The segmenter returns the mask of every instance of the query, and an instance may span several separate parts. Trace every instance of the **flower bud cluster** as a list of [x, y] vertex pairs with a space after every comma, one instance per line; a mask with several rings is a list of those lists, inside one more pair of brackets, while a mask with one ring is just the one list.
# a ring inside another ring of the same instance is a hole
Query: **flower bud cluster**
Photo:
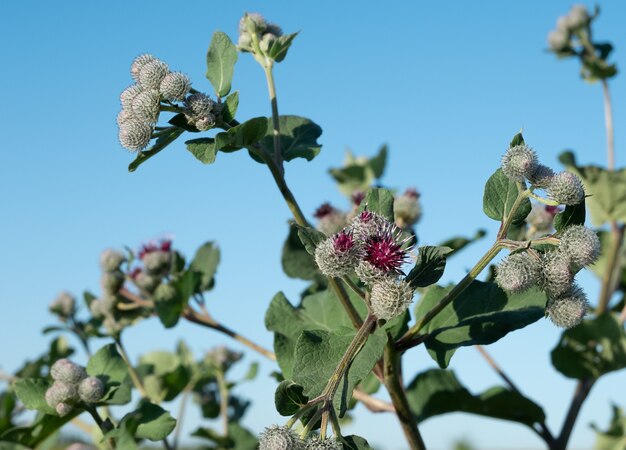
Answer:
[[400, 228], [405, 229], [414, 225], [421, 219], [422, 211], [419, 199], [420, 195], [416, 190], [411, 188], [406, 190], [402, 195], [395, 197], [394, 202], [394, 218], [396, 223]]
[[104, 385], [100, 379], [95, 377], [88, 377], [83, 367], [74, 363], [67, 359], [59, 359], [50, 367], [50, 374], [54, 382], [48, 389], [45, 394], [45, 400], [50, 407], [54, 408], [59, 416], [63, 416], [68, 414], [73, 411], [80, 401], [90, 404], [96, 403], [101, 400], [104, 394]]
[[243, 52], [249, 52], [255, 54], [262, 53], [258, 56], [267, 56], [273, 44], [283, 33], [281, 28], [275, 24], [267, 22], [263, 16], [257, 13], [245, 13], [241, 19], [239, 25], [239, 30], [238, 49]]
[[576, 32], [589, 25], [591, 17], [585, 6], [581, 4], [577, 4], [572, 6], [568, 14], [562, 16], [557, 19], [556, 28], [548, 34], [548, 43], [551, 50], [557, 53], [562, 53], [572, 49], [571, 38]]
[[285, 426], [272, 425], [264, 430], [259, 437], [259, 450], [342, 450], [343, 446], [340, 441], [334, 438], [323, 438], [316, 436], [311, 437], [304, 441], [294, 432], [289, 428]]
[[76, 312], [76, 300], [74, 296], [70, 293], [66, 291], [62, 291], [50, 305], [49, 308], [50, 311], [58, 316], [62, 321], [66, 321], [72, 317], [73, 317]]
[[585, 196], [584, 187], [580, 178], [575, 174], [568, 172], [563, 172], [555, 174], [550, 168], [539, 163], [536, 153], [529, 147], [524, 144], [520, 144], [509, 148], [502, 159], [501, 166], [503, 173], [512, 181], [523, 183], [527, 179], [533, 187], [545, 189], [551, 199], [559, 204], [566, 205], [576, 205], [582, 202]]
[[545, 292], [548, 297], [548, 302], [546, 308], [546, 315], [559, 327], [570, 328], [581, 322], [587, 311], [587, 300], [585, 292], [573, 281], [577, 272], [596, 261], [600, 252], [600, 242], [594, 231], [581, 225], [573, 225], [562, 231], [560, 238], [560, 244], [557, 249], [548, 251], [541, 255], [525, 252], [513, 254], [503, 260], [497, 267], [496, 281], [503, 290], [515, 293], [524, 291], [534, 286], [538, 287]]

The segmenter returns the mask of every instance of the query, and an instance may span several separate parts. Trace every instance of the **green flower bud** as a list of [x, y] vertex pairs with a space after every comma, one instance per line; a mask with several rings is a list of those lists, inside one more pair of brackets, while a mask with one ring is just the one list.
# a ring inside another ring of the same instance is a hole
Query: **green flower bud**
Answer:
[[65, 403], [61, 403], [57, 404], [55, 409], [57, 413], [60, 417], [63, 417], [72, 412], [74, 409], [72, 405]]
[[524, 182], [524, 180], [531, 177], [536, 170], [538, 165], [538, 160], [535, 152], [529, 147], [525, 145], [518, 145], [508, 149], [504, 156], [503, 155], [501, 166], [504, 173], [510, 180], [518, 182]]
[[570, 260], [576, 272], [584, 267], [594, 263], [598, 258], [600, 254], [601, 245], [597, 234], [592, 230], [581, 225], [572, 225], [563, 230], [561, 237], [560, 249]]
[[85, 370], [83, 367], [76, 364], [67, 359], [63, 358], [56, 361], [50, 368], [50, 374], [53, 379], [68, 384], [76, 384], [86, 376]]
[[158, 90], [162, 82], [169, 72], [169, 67], [165, 62], [158, 60], [154, 60], [144, 65], [139, 72], [139, 78], [138, 82], [141, 87], [146, 90]]
[[103, 304], [101, 300], [95, 299], [97, 300], [93, 300], [89, 305], [89, 308], [92, 315], [95, 319], [102, 319], [105, 315], [105, 310], [103, 306]]
[[103, 271], [107, 272], [111, 272], [120, 269], [121, 264], [126, 261], [126, 256], [122, 252], [112, 249], [106, 249], [101, 253], [100, 258], [100, 266]]
[[159, 114], [160, 102], [160, 95], [158, 90], [154, 89], [144, 90], [134, 97], [131, 107], [133, 115], [139, 120], [148, 124], [152, 124], [157, 122]]
[[586, 8], [583, 4], [576, 4], [575, 6], [574, 4], [566, 17], [566, 24], [568, 29], [572, 31], [587, 25], [590, 20], [590, 16]]
[[194, 125], [198, 130], [202, 131], [206, 131], [214, 127], [216, 122], [216, 118], [213, 114], [209, 114], [206, 116], [195, 120]]
[[539, 283], [541, 279], [541, 266], [539, 261], [525, 252], [510, 255], [499, 263], [496, 269], [496, 282], [500, 287], [506, 291], [514, 293], [522, 292], [531, 288]]
[[118, 136], [120, 144], [125, 148], [131, 151], [139, 151], [145, 149], [148, 145], [151, 139], [152, 132], [153, 130], [151, 126], [145, 123], [136, 121], [130, 121], [122, 124], [120, 127]]
[[259, 435], [259, 450], [303, 450], [303, 444], [299, 437], [290, 429], [284, 426], [273, 425], [267, 428]]
[[549, 299], [546, 309], [546, 314], [555, 325], [562, 328], [571, 328], [581, 323], [587, 312], [588, 306], [587, 297], [580, 287], [573, 285], [569, 291], [563, 296]]
[[539, 164], [536, 168], [532, 175], [528, 178], [530, 182], [534, 187], [541, 188], [546, 188], [552, 180], [554, 176], [554, 171], [550, 168], [544, 165]]
[[170, 101], [183, 101], [185, 97], [189, 92], [191, 87], [191, 83], [189, 79], [185, 74], [178, 72], [173, 72], [166, 75], [160, 85], [159, 89], [163, 98]]
[[45, 394], [45, 399], [47, 403], [50, 407], [55, 408], [59, 403], [64, 402], [69, 402], [74, 401], [78, 398], [77, 389], [75, 385], [66, 383], [59, 381], [55, 381], [48, 389]]
[[117, 117], [116, 120], [118, 127], [122, 127], [126, 123], [134, 121], [138, 121], [138, 120], [131, 111], [132, 105], [127, 109], [123, 109], [119, 112]]
[[562, 172], [555, 175], [547, 186], [546, 190], [551, 198], [560, 204], [567, 205], [576, 205], [580, 203], [584, 200], [585, 194], [583, 184], [579, 177], [572, 173], [568, 172]]
[[70, 293], [66, 291], [62, 291], [56, 298], [49, 306], [49, 310], [59, 316], [63, 319], [66, 319], [74, 315], [76, 311], [76, 300], [74, 296]]
[[422, 211], [419, 201], [419, 195], [415, 189], [408, 189], [403, 195], [399, 196], [394, 199], [394, 218], [396, 223], [399, 227], [404, 229], [417, 223], [421, 217]]
[[105, 291], [100, 299], [99, 298], [100, 304], [100, 308], [104, 315], [108, 315], [112, 314], [116, 309], [117, 304], [119, 303], [120, 299], [115, 292], [111, 292]]
[[267, 27], [267, 22], [265, 18], [260, 14], [256, 13], [245, 13], [240, 21], [239, 26], [239, 30], [240, 34], [246, 33], [253, 34], [260, 34], [264, 33]]
[[215, 107], [215, 103], [208, 95], [198, 92], [190, 95], [184, 100], [185, 114], [193, 121], [204, 118], [212, 114]]
[[166, 303], [174, 301], [178, 298], [178, 292], [175, 287], [169, 284], [160, 284], [156, 289], [153, 296], [155, 302], [162, 302]]
[[148, 293], [152, 293], [160, 283], [161, 277], [148, 274], [148, 273], [142, 270], [133, 275], [133, 280], [136, 286], [141, 290]]
[[314, 437], [306, 441], [305, 445], [304, 450], [343, 450], [343, 445], [339, 441], [334, 438], [323, 439], [319, 437]]
[[561, 52], [569, 47], [569, 34], [566, 29], [558, 29], [551, 31], [548, 35], [548, 44], [551, 50], [557, 52]]
[[570, 269], [570, 260], [561, 250], [546, 252], [542, 257], [542, 269], [543, 289], [549, 297], [558, 297], [569, 291], [573, 282], [574, 275]]
[[124, 273], [119, 270], [108, 272], [104, 272], [101, 277], [101, 286], [104, 291], [108, 293], [113, 294], [117, 293], [122, 287], [124, 285], [125, 277]]
[[410, 284], [402, 280], [387, 277], [373, 284], [371, 292], [371, 308], [376, 317], [380, 319], [389, 320], [403, 313], [412, 302], [414, 291]]
[[133, 61], [131, 68], [131, 75], [136, 82], [139, 82], [139, 75], [143, 67], [149, 63], [154, 61], [158, 61], [158, 58], [150, 54], [143, 54], [136, 57]]
[[83, 379], [78, 386], [78, 394], [81, 400], [85, 402], [91, 404], [96, 403], [101, 400], [104, 394], [104, 384], [99, 378], [95, 377], [88, 377]]
[[381, 281], [390, 277], [391, 275], [392, 279], [395, 275], [394, 273], [391, 274], [375, 266], [371, 263], [365, 260], [361, 260], [358, 264], [354, 270], [358, 278], [364, 283], [369, 286], [373, 286], [377, 282]]
[[153, 275], [162, 273], [170, 268], [171, 262], [171, 252], [157, 250], [145, 254], [142, 259], [143, 264], [145, 269], [148, 273]]

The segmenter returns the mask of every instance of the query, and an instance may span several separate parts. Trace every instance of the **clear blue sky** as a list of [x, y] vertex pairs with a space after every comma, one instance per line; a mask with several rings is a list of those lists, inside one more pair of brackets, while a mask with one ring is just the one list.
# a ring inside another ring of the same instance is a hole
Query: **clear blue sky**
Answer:
[[[443, 279], [458, 280], [488, 246], [497, 225], [482, 215], [482, 188], [514, 133], [523, 127], [526, 141], [536, 149], [542, 161], [558, 169], [557, 154], [566, 148], [575, 150], [581, 162], [604, 163], [605, 145], [600, 87], [581, 82], [575, 61], [558, 61], [545, 51], [547, 33], [570, 5], [569, 1], [397, 2], [288, 2], [232, 1], [36, 2], [0, 2], [0, 45], [2, 93], [0, 171], [1, 232], [5, 256], [1, 261], [0, 366], [14, 371], [25, 358], [39, 354], [48, 340], [39, 331], [52, 320], [46, 307], [59, 290], [98, 290], [97, 256], [106, 246], [135, 246], [152, 237], [173, 236], [176, 246], [189, 256], [206, 240], [218, 241], [223, 255], [216, 288], [209, 297], [209, 307], [217, 317], [270, 348], [273, 337], [263, 327], [263, 314], [273, 294], [283, 289], [293, 301], [304, 284], [285, 278], [278, 264], [289, 215], [265, 169], [244, 154], [220, 154], [214, 166], [201, 166], [179, 141], [131, 175], [125, 169], [133, 157], [117, 144], [115, 119], [119, 92], [132, 82], [127, 69], [137, 53], [151, 52], [192, 77], [196, 89], [212, 92], [205, 73], [205, 53], [213, 31], [221, 29], [236, 39], [237, 22], [244, 11], [259, 11], [289, 32], [301, 30], [286, 60], [275, 70], [281, 113], [308, 116], [324, 128], [322, 154], [311, 163], [297, 161], [289, 164], [287, 177], [304, 210], [310, 214], [323, 200], [346, 206], [325, 170], [341, 164], [346, 147], [370, 156], [385, 141], [392, 150], [383, 182], [397, 189], [415, 185], [421, 192], [425, 214], [418, 228], [421, 244], [435, 244], [450, 236], [486, 228], [491, 236], [451, 263]], [[541, 321], [490, 347], [493, 354], [531, 398], [543, 402], [551, 428], [560, 428], [574, 385], [549, 367], [549, 353], [560, 333], [546, 321]], [[426, 421], [421, 430], [431, 449], [446, 449], [454, 439], [465, 435], [482, 448], [542, 448], [540, 440], [522, 426], [465, 415], [454, 414]], [[153, 319], [130, 330], [127, 341], [133, 356], [157, 347], [170, 350], [184, 336], [198, 353], [228, 340], [223, 336], [185, 324], [167, 332]], [[623, 403], [624, 373], [610, 375], [595, 387], [574, 432], [572, 448], [590, 448], [593, 438], [588, 422], [607, 423], [611, 400]], [[247, 54], [239, 57], [233, 87], [240, 91], [239, 119], [270, 114], [262, 71]], [[278, 419], [273, 410], [274, 382], [267, 376], [274, 366], [263, 362], [260, 380], [240, 390], [255, 403], [245, 422], [256, 431]], [[371, 443], [392, 450], [405, 448], [396, 419], [359, 410], [359, 420], [347, 430], [367, 436]], [[500, 383], [474, 349], [459, 350], [450, 365], [472, 392]], [[596, 36], [612, 40], [616, 48], [614, 59], [624, 68], [626, 3], [605, 1]], [[626, 89], [621, 75], [611, 84], [615, 110], [618, 166], [625, 163], [621, 145]], [[434, 364], [421, 348], [407, 356], [407, 379]], [[598, 291], [594, 278], [582, 277], [591, 295]]]

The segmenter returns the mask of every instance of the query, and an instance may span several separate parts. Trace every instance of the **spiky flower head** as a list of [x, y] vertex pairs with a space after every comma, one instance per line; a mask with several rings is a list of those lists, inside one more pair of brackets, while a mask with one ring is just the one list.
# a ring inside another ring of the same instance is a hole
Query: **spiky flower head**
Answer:
[[557, 28], [557, 29], [550, 31], [547, 38], [550, 49], [556, 52], [560, 52], [566, 49], [569, 45], [569, 34], [567, 30], [562, 28]]
[[102, 271], [109, 272], [119, 270], [121, 265], [126, 261], [126, 256], [121, 252], [117, 250], [113, 249], [106, 249], [100, 254], [100, 258], [99, 260]]
[[546, 165], [538, 164], [534, 172], [530, 175], [528, 179], [533, 186], [539, 188], [546, 188], [549, 184], [554, 176], [554, 171]]
[[588, 307], [588, 303], [586, 295], [582, 289], [574, 284], [569, 291], [563, 296], [549, 299], [546, 309], [546, 314], [555, 325], [562, 328], [571, 328], [581, 323], [587, 312]]
[[328, 236], [330, 236], [342, 230], [347, 224], [347, 218], [345, 214], [331, 205], [330, 203], [325, 203], [316, 209], [313, 215], [318, 220], [317, 225], [317, 229]]
[[355, 272], [358, 278], [364, 283], [369, 286], [371, 286], [376, 283], [376, 282], [389, 277], [395, 277], [395, 274], [390, 274], [378, 268], [367, 261], [361, 260], [355, 268]]
[[66, 291], [60, 293], [50, 305], [49, 308], [50, 311], [58, 315], [62, 318], [68, 318], [74, 315], [76, 311], [76, 300], [74, 296], [70, 293]]
[[130, 110], [132, 106], [132, 101], [137, 95], [143, 91], [143, 90], [139, 85], [135, 84], [128, 87], [121, 92], [120, 97], [120, 102], [123, 109]]
[[50, 375], [54, 380], [69, 384], [76, 384], [86, 376], [85, 370], [83, 367], [78, 365], [67, 359], [63, 358], [56, 361], [50, 368]]
[[563, 295], [570, 289], [574, 279], [574, 275], [570, 269], [570, 260], [561, 250], [553, 250], [543, 254], [541, 263], [542, 271], [542, 287], [549, 297], [558, 297]]
[[290, 429], [284, 426], [273, 425], [267, 428], [259, 435], [259, 450], [303, 450], [303, 443], [297, 435]]
[[118, 114], [116, 120], [118, 127], [120, 127], [127, 122], [136, 121], [138, 120], [131, 111], [132, 105], [127, 109], [122, 109]]
[[376, 234], [381, 230], [391, 225], [391, 223], [383, 216], [377, 213], [365, 209], [354, 218], [351, 224], [351, 229], [356, 240], [365, 241], [371, 236]]
[[185, 113], [194, 121], [210, 115], [215, 107], [215, 103], [208, 95], [198, 92], [190, 95], [184, 100]]
[[67, 402], [74, 401], [78, 399], [77, 389], [75, 384], [66, 383], [61, 381], [56, 380], [48, 389], [45, 394], [45, 399], [47, 403], [50, 407], [55, 408], [58, 403], [62, 402]]
[[145, 292], [150, 293], [154, 291], [159, 284], [161, 277], [152, 275], [141, 269], [137, 269], [131, 276], [136, 286], [141, 290]]
[[170, 284], [163, 283], [158, 286], [154, 292], [153, 297], [155, 302], [159, 302], [168, 303], [177, 299], [178, 295], [178, 292], [175, 287]]
[[132, 112], [136, 119], [150, 124], [154, 123], [158, 120], [160, 104], [160, 95], [158, 90], [153, 89], [149, 90], [145, 90], [141, 92], [136, 96], [134, 98], [132, 102]]
[[506, 291], [514, 293], [522, 292], [538, 284], [541, 279], [541, 265], [539, 260], [525, 252], [510, 255], [499, 263], [496, 269], [496, 282], [500, 287]]
[[578, 270], [595, 262], [599, 256], [601, 247], [599, 239], [596, 233], [592, 230], [582, 225], [573, 225], [568, 227], [562, 232], [561, 237], [560, 249], [571, 261], [574, 270]]
[[317, 436], [306, 441], [304, 448], [304, 450], [342, 450], [343, 446], [340, 441], [339, 441], [334, 438], [329, 438], [323, 439]]
[[422, 210], [419, 201], [419, 193], [414, 189], [408, 189], [404, 194], [399, 196], [394, 199], [394, 218], [397, 225], [401, 228], [405, 228], [413, 225], [418, 222], [422, 214]]
[[401, 240], [401, 232], [394, 225], [388, 224], [381, 229], [376, 233], [369, 236], [363, 243], [363, 259], [375, 267], [386, 273], [393, 274], [402, 274], [401, 266], [407, 261], [408, 253], [404, 246], [407, 242]]
[[501, 164], [503, 172], [511, 181], [522, 182], [533, 174], [537, 168], [538, 164], [538, 160], [535, 152], [529, 147], [523, 144], [509, 148], [503, 157]]
[[136, 121], [130, 121], [132, 122], [127, 122], [120, 126], [118, 137], [121, 145], [125, 148], [131, 151], [139, 151], [145, 149], [148, 145], [151, 139], [152, 132], [153, 130], [151, 126], [145, 123]]
[[63, 417], [70, 413], [75, 409], [72, 405], [62, 402], [56, 405], [55, 410], [57, 414], [61, 417]]
[[124, 284], [125, 276], [123, 272], [119, 270], [113, 270], [115, 271], [105, 272], [101, 275], [101, 286], [103, 290], [107, 293], [113, 294], [118, 292]]
[[590, 16], [585, 5], [581, 4], [576, 4], [572, 6], [572, 7], [566, 17], [566, 22], [567, 28], [571, 31], [573, 31], [588, 24]]
[[101, 400], [104, 394], [104, 384], [99, 378], [95, 377], [88, 377], [83, 379], [78, 386], [78, 394], [81, 400], [87, 403], [96, 403]]
[[172, 101], [183, 101], [185, 97], [189, 92], [191, 87], [191, 83], [188, 77], [184, 74], [180, 72], [173, 72], [167, 74], [162, 81], [159, 88], [160, 92], [164, 99]]
[[142, 260], [145, 269], [148, 273], [153, 275], [162, 273], [170, 268], [171, 260], [171, 253], [167, 251], [158, 250], [147, 253], [143, 255]]
[[266, 31], [267, 25], [268, 25], [266, 20], [261, 14], [257, 13], [244, 13], [244, 16], [240, 19], [239, 26], [239, 33], [242, 34], [246, 33], [255, 34], [261, 34]]
[[315, 250], [315, 260], [321, 272], [325, 275], [332, 277], [339, 277], [350, 274], [355, 268], [359, 262], [362, 255], [361, 249], [351, 233], [348, 229], [347, 231], [342, 231], [330, 237], [319, 243]]
[[561, 172], [553, 176], [549, 184], [547, 185], [546, 190], [551, 198], [560, 204], [567, 205], [576, 205], [580, 203], [584, 200], [585, 194], [583, 184], [578, 176], [569, 172]]
[[160, 60], [154, 60], [144, 65], [140, 70], [138, 83], [143, 89], [150, 90], [159, 90], [161, 83], [169, 72], [169, 68], [167, 64]]
[[131, 75], [136, 82], [139, 82], [139, 75], [143, 67], [149, 63], [154, 61], [158, 61], [158, 58], [150, 54], [141, 54], [134, 59], [131, 65]]
[[202, 131], [206, 131], [214, 127], [216, 122], [216, 117], [212, 114], [210, 113], [205, 116], [195, 120], [194, 125], [198, 130]]
[[389, 320], [403, 313], [412, 302], [414, 291], [410, 284], [398, 278], [386, 277], [373, 284], [371, 292], [371, 308], [376, 317], [380, 319]]

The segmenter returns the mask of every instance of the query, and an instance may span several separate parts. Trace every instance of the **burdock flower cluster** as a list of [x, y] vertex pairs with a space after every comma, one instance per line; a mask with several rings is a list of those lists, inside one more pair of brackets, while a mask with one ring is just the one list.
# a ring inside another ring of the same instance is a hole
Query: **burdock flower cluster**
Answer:
[[388, 320], [404, 312], [412, 301], [414, 289], [403, 279], [402, 267], [407, 261], [409, 253], [411, 236], [407, 236], [394, 224], [381, 215], [365, 209], [356, 216], [347, 227], [319, 243], [315, 252], [315, 260], [321, 272], [330, 277], [343, 277], [355, 274], [366, 285], [371, 289], [371, 310], [380, 319]]
[[267, 428], [260, 434], [259, 445], [259, 450], [340, 450], [344, 447], [339, 441], [333, 438], [329, 438], [311, 437], [304, 441], [289, 428], [285, 426], [274, 425]]
[[87, 376], [85, 368], [72, 362], [67, 359], [60, 359], [51, 366], [50, 374], [54, 382], [45, 394], [45, 399], [49, 406], [55, 409], [58, 415], [62, 417], [72, 412], [75, 407], [80, 407], [81, 403], [90, 404], [94, 404], [101, 400], [104, 394], [104, 385], [99, 378]]
[[567, 14], [558, 18], [556, 25], [556, 29], [550, 32], [548, 36], [548, 43], [551, 49], [557, 53], [564, 52], [571, 50], [571, 39], [574, 34], [588, 25], [591, 18], [585, 6], [578, 4], [573, 6]]
[[267, 22], [265, 18], [260, 14], [256, 13], [246, 13], [241, 19], [239, 25], [239, 34], [238, 47], [239, 51], [246, 52], [255, 53], [257, 47], [264, 53], [268, 53], [270, 47], [283, 33], [281, 28], [275, 24]]

